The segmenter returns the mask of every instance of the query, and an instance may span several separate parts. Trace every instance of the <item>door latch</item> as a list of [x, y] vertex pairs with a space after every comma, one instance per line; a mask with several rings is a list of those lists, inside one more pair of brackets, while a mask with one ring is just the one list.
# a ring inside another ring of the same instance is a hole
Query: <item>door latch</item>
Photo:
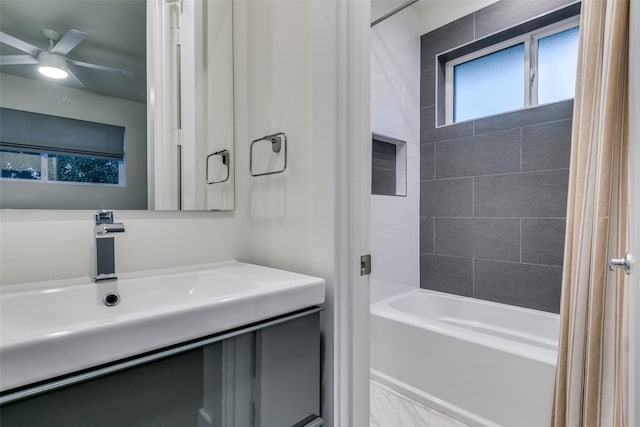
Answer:
[[360, 259], [360, 272], [361, 276], [368, 275], [371, 273], [371, 256], [372, 255], [368, 254], [366, 255], [362, 255]]

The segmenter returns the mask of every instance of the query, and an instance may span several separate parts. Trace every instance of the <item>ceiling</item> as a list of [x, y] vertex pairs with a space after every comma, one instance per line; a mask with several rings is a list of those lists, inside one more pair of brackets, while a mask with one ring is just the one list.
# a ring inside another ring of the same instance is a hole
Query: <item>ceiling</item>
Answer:
[[[496, 2], [498, 0], [421, 0], [404, 10], [402, 13], [415, 15], [418, 20], [418, 35], [423, 35], [437, 28], [489, 5]], [[398, 7], [407, 3], [409, 0], [371, 0], [371, 20], [373, 21], [383, 16]]]
[[[46, 28], [55, 30], [62, 36], [70, 29], [77, 29], [88, 33], [88, 37], [67, 55], [71, 59], [132, 71], [133, 75], [126, 75], [70, 65], [68, 66], [84, 85], [83, 89], [107, 95], [146, 103], [146, 13], [145, 0], [0, 0], [0, 30], [6, 33], [43, 49], [47, 48], [47, 41], [42, 35], [39, 29]], [[6, 65], [0, 67], [0, 72], [40, 80], [48, 80], [37, 72], [37, 65]], [[5, 55], [25, 54], [15, 48], [2, 44], [0, 48], [0, 54]], [[64, 82], [56, 84], [71, 85]]]

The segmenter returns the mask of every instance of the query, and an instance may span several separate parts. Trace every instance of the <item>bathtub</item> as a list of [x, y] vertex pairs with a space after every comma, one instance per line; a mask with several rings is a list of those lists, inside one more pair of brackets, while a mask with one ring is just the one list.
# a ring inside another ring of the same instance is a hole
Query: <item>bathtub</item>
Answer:
[[471, 426], [540, 427], [549, 425], [551, 411], [559, 329], [559, 316], [555, 314], [425, 290], [417, 290], [371, 304], [371, 374], [372, 378], [434, 409]]

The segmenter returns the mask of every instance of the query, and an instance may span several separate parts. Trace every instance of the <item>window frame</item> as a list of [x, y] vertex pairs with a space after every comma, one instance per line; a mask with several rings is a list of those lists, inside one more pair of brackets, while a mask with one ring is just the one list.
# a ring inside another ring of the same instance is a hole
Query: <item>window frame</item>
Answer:
[[[474, 60], [523, 43], [525, 55], [524, 62], [524, 104], [523, 109], [538, 106], [538, 83], [537, 74], [538, 52], [538, 40], [580, 26], [580, 14], [571, 17], [506, 40], [491, 45], [445, 62], [445, 121], [444, 126], [479, 119], [488, 115], [466, 120], [454, 122], [453, 118], [454, 108], [454, 70], [455, 66]], [[497, 114], [503, 114], [509, 111], [505, 111]], [[512, 111], [518, 111], [522, 109], [518, 109]]]

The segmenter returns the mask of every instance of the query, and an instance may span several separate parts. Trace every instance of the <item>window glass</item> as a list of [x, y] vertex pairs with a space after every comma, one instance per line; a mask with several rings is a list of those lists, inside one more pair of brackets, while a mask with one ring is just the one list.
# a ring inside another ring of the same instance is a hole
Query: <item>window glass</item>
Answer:
[[525, 51], [524, 42], [516, 45], [458, 65], [454, 67], [453, 121], [457, 122], [523, 108], [524, 108], [525, 81], [524, 77]]
[[53, 181], [84, 182], [89, 183], [94, 183], [119, 184], [119, 161], [115, 160], [97, 159], [85, 157], [68, 156], [60, 155], [48, 155], [48, 180]]
[[538, 104], [542, 104], [567, 99], [574, 98], [575, 89], [578, 49], [579, 28], [575, 27], [538, 40]]
[[41, 180], [41, 157], [39, 154], [16, 152], [18, 151], [0, 150], [0, 156], [1, 174], [2, 178], [24, 179], [35, 180]]

